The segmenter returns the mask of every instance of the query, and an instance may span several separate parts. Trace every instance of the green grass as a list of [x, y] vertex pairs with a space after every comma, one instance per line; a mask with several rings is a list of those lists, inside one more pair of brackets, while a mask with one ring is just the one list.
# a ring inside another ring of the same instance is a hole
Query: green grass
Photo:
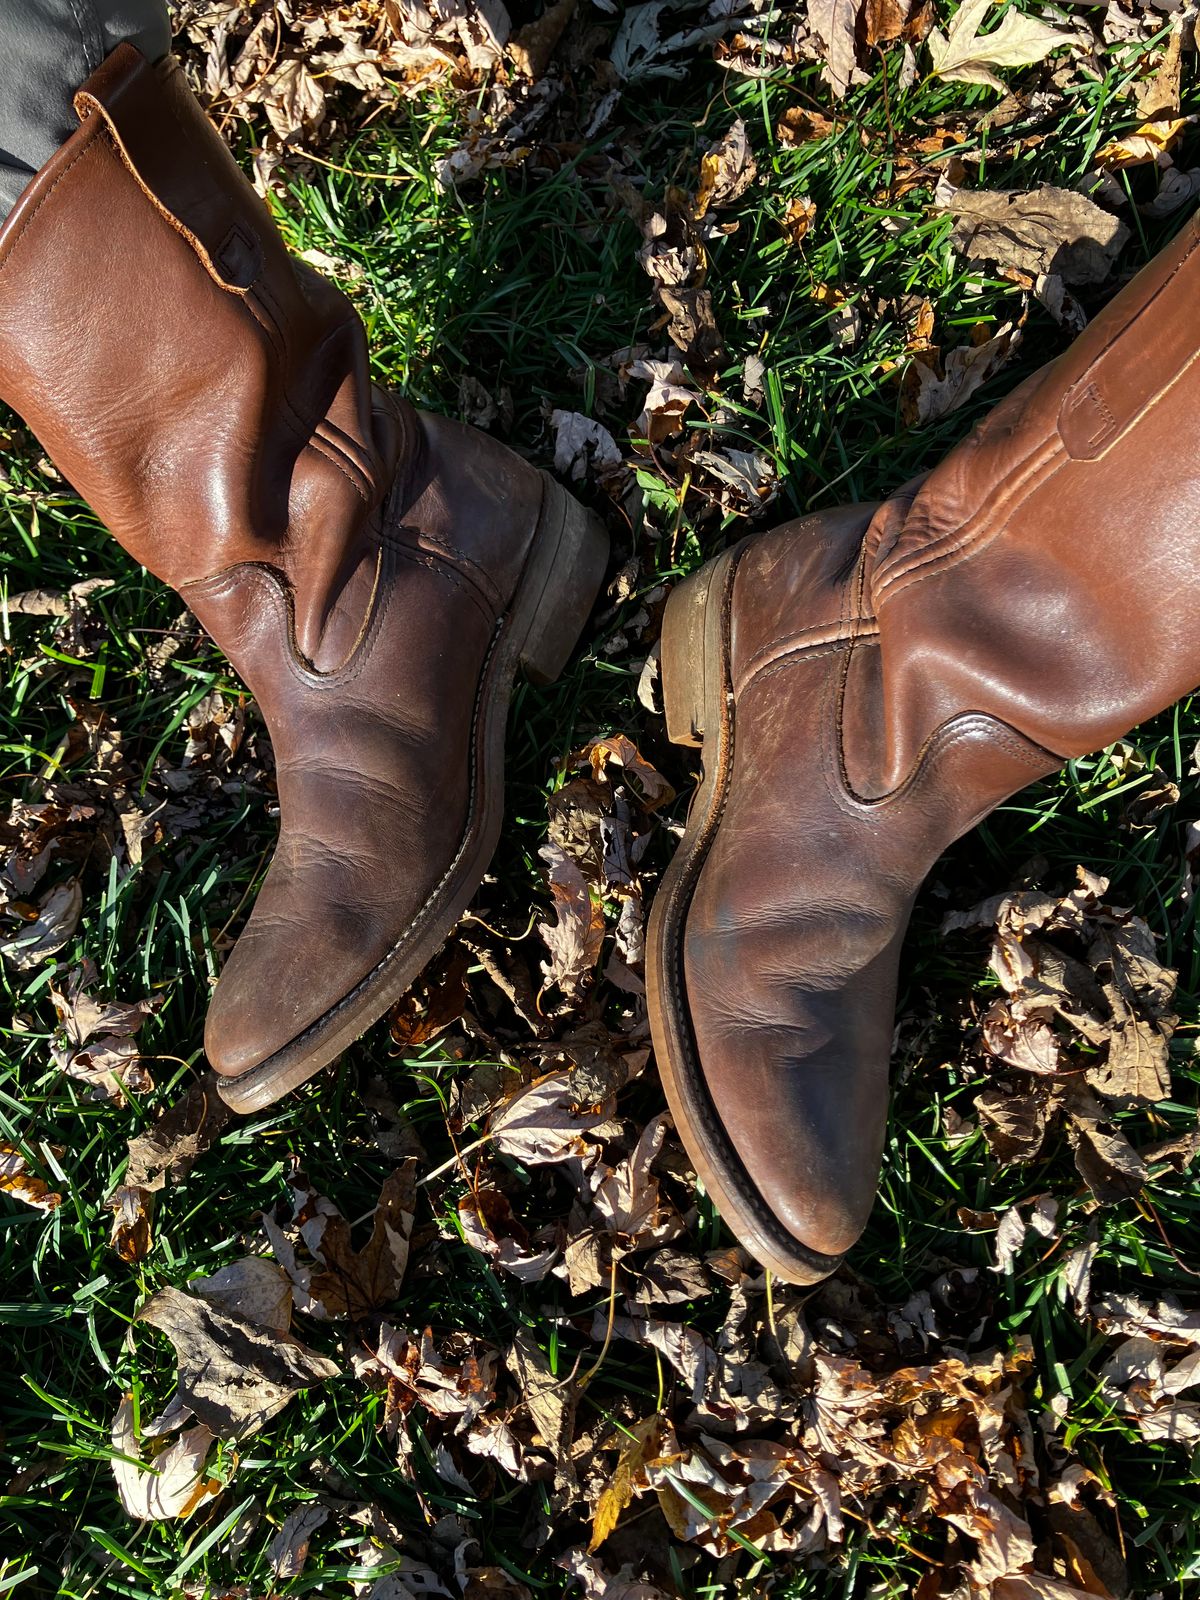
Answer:
[[[548, 1490], [482, 1474], [477, 1497], [450, 1490], [422, 1459], [416, 1485], [404, 1481], [381, 1434], [382, 1402], [349, 1376], [301, 1397], [244, 1448], [229, 1490], [203, 1519], [141, 1528], [122, 1517], [108, 1464], [108, 1428], [123, 1389], [134, 1388], [145, 1413], [170, 1397], [175, 1365], [165, 1341], [129, 1325], [147, 1294], [234, 1260], [285, 1187], [293, 1156], [351, 1218], [368, 1213], [390, 1164], [375, 1147], [359, 1087], [382, 1072], [439, 1167], [452, 1153], [443, 1106], [473, 1062], [436, 1046], [403, 1060], [378, 1026], [330, 1074], [270, 1112], [239, 1122], [159, 1205], [154, 1253], [132, 1269], [110, 1252], [104, 1199], [122, 1169], [126, 1141], [194, 1075], [208, 990], [220, 962], [212, 944], [260, 868], [273, 831], [262, 787], [214, 801], [206, 825], [158, 848], [123, 878], [100, 842], [86, 847], [84, 921], [61, 961], [94, 960], [102, 995], [166, 997], [140, 1038], [157, 1055], [155, 1101], [119, 1111], [90, 1101], [52, 1065], [49, 969], [5, 974], [0, 1137], [21, 1145], [66, 1197], [51, 1219], [0, 1200], [0, 1594], [137, 1597], [270, 1589], [264, 1553], [274, 1525], [314, 1493], [376, 1503], [421, 1551], [429, 1519], [456, 1511], [480, 1542], [480, 1556], [544, 1595], [562, 1591], [555, 1555], [587, 1538], [584, 1522], [556, 1526], [544, 1549], [527, 1539]], [[903, 427], [891, 364], [904, 360], [905, 332], [888, 305], [909, 293], [930, 298], [944, 343], [1019, 309], [1020, 291], [965, 266], [948, 247], [949, 219], [930, 211], [930, 183], [887, 199], [899, 145], [997, 97], [985, 89], [927, 83], [903, 94], [875, 82], [854, 94], [831, 137], [791, 150], [772, 131], [787, 106], [830, 106], [814, 68], [747, 83], [700, 59], [684, 80], [628, 94], [618, 115], [620, 164], [652, 203], [673, 183], [694, 189], [700, 152], [742, 114], [759, 162], [760, 180], [733, 212], [739, 229], [713, 248], [710, 280], [730, 359], [714, 386], [733, 408], [723, 440], [769, 451], [783, 480], [772, 518], [887, 493], [935, 461], [1001, 393], [1065, 346], [1066, 336], [1035, 303], [1020, 358], [963, 410], [918, 433]], [[1036, 853], [1044, 884], [1067, 887], [1077, 862], [1113, 877], [1113, 897], [1145, 914], [1180, 973], [1174, 1103], [1158, 1119], [1159, 1134], [1195, 1123], [1199, 973], [1192, 903], [1180, 895], [1182, 835], [1200, 794], [1191, 763], [1200, 710], [1187, 701], [1132, 737], [1181, 787], [1182, 801], [1148, 832], [1123, 829], [1118, 775], [1101, 755], [1012, 800], [940, 864], [917, 910], [902, 983], [897, 1086], [880, 1201], [850, 1266], [883, 1302], [897, 1307], [951, 1266], [982, 1268], [980, 1348], [1027, 1333], [1035, 1343], [1034, 1410], [1067, 1388], [1079, 1453], [1111, 1486], [1137, 1592], [1200, 1593], [1200, 1533], [1189, 1509], [1200, 1489], [1200, 1461], [1143, 1440], [1095, 1394], [1103, 1345], [1056, 1294], [1063, 1253], [1027, 1249], [1011, 1275], [990, 1272], [992, 1235], [964, 1232], [955, 1208], [996, 1209], [1045, 1190], [1061, 1199], [1068, 1245], [1093, 1216], [1061, 1138], [1030, 1168], [999, 1167], [979, 1137], [951, 1145], [944, 1111], [967, 1113], [982, 1074], [969, 1020], [986, 983], [986, 939], [937, 936], [942, 912], [1008, 886]], [[292, 183], [279, 217], [295, 249], [318, 248], [362, 269], [347, 285], [370, 331], [377, 373], [424, 406], [454, 412], [463, 376], [512, 393], [511, 442], [544, 464], [553, 453], [547, 418], [554, 406], [591, 411], [625, 440], [640, 398], [614, 394], [607, 356], [637, 341], [659, 344], [636, 229], [597, 149], [554, 172], [492, 173], [460, 195], [437, 192], [432, 165], [456, 140], [452, 108], [435, 100], [398, 108], [337, 149], [340, 166]], [[101, 709], [120, 731], [130, 790], [163, 797], [153, 758], [179, 766], [186, 709], [212, 687], [239, 692], [216, 650], [192, 631], [157, 675], [146, 655], [179, 615], [179, 601], [133, 566], [18, 432], [6, 459], [0, 577], [9, 593], [111, 575], [77, 636], [61, 621], [12, 617], [6, 642], [0, 764], [7, 798], [21, 795], [77, 719]], [[638, 591], [551, 689], [519, 689], [510, 723], [508, 829], [478, 910], [517, 935], [546, 900], [536, 855], [562, 759], [594, 732], [623, 729], [678, 783], [682, 817], [692, 767], [634, 697], [644, 644], [609, 656], [604, 641], [660, 581], [693, 568], [739, 531], [661, 457], [642, 466], [660, 487], [631, 525], [595, 494], [613, 529], [616, 563], [639, 557]], [[561, 1374], [597, 1357], [587, 1331], [603, 1293], [576, 1304], [554, 1278], [528, 1288], [493, 1271], [459, 1239], [453, 1218], [462, 1186], [451, 1176], [422, 1192], [422, 1246], [390, 1320], [405, 1327], [464, 1330], [503, 1347], [528, 1328]], [[917, 1532], [911, 1556], [892, 1533], [854, 1522], [844, 1551], [808, 1564], [746, 1553], [721, 1565], [678, 1546], [658, 1578], [688, 1600], [774, 1588], [795, 1598], [908, 1594], [941, 1552]], [[1153, 1189], [1155, 1216], [1134, 1202], [1098, 1211], [1097, 1285], [1194, 1298], [1200, 1209], [1192, 1182], [1172, 1175]], [[1048, 139], [1015, 155], [971, 138], [991, 187], [1077, 183], [1100, 143], [1136, 120], [1119, 93], [1137, 64], [1128, 50], [1097, 80], [1076, 79]], [[648, 1417], [665, 1381], [651, 1353], [616, 1342], [585, 1397], [584, 1419]], [[354, 1531], [334, 1517], [315, 1538], [308, 1569], [281, 1592], [349, 1595]], [[865, 334], [850, 351], [834, 344], [817, 284], [836, 285], [861, 304]], [[776, 221], [799, 194], [811, 194], [818, 217], [802, 252], [782, 242]], [[1118, 270], [1128, 275], [1172, 234], [1181, 218], [1150, 224], [1136, 223]], [[762, 413], [741, 405], [740, 367], [756, 351], [771, 375]], [[224, 1553], [226, 1531], [251, 1497], [264, 1518], [236, 1561]], [[621, 1109], [640, 1121], [660, 1108], [653, 1076], [632, 1086]], [[305, 1329], [301, 1336], [345, 1359], [356, 1349], [355, 1330]], [[565, 1190], [542, 1176], [529, 1192], [546, 1217], [566, 1212]], [[695, 1305], [691, 1320], [712, 1334], [727, 1314], [722, 1294]], [[730, 1239], [704, 1200], [696, 1240], [706, 1250]], [[660, 831], [647, 858], [652, 874], [666, 864], [671, 840]], [[86, 752], [67, 775], [88, 781], [97, 764]], [[3, 1485], [34, 1462], [40, 1470], [16, 1492]], [[1151, 193], [1151, 175], [1127, 175], [1135, 196]]]

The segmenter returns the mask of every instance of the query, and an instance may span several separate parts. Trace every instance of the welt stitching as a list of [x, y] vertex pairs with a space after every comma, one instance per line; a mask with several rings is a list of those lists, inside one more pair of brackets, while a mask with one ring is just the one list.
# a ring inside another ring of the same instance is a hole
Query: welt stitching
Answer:
[[338, 457], [351, 471], [366, 482], [372, 495], [374, 490], [374, 484], [370, 474], [340, 442], [335, 431], [331, 433], [331, 426], [327, 417], [319, 420], [314, 426], [313, 431], [314, 437], [320, 438], [327, 450]]

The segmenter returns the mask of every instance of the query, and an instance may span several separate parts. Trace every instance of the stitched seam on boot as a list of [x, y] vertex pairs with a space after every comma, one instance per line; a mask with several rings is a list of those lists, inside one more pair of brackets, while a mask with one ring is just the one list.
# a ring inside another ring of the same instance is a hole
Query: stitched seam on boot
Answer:
[[[464, 569], [463, 575], [473, 582], [480, 591], [497, 610], [503, 607], [504, 599], [502, 593], [482, 566], [465, 552], [443, 536], [414, 527], [410, 529], [422, 550], [429, 548], [429, 553], [446, 560]], [[403, 523], [398, 526], [402, 529], [408, 529], [409, 525]]]
[[[371, 504], [377, 491], [374, 477], [340, 442], [338, 436], [349, 437], [324, 415], [308, 426], [285, 387], [281, 396], [282, 402], [304, 432], [304, 436], [311, 446], [343, 471], [366, 503]], [[256, 311], [253, 299], [258, 299], [274, 326], [274, 330], [261, 318], [257, 318], [269, 336], [277, 335], [277, 350], [283, 370], [287, 369], [289, 352], [294, 341], [291, 319], [284, 304], [264, 274], [246, 293], [247, 304]], [[318, 354], [356, 320], [352, 311], [322, 337], [316, 347]], [[323, 451], [318, 448], [317, 440], [327, 448]]]
[[[470, 773], [466, 819], [458, 850], [442, 877], [430, 891], [417, 914], [397, 937], [388, 951], [345, 996], [283, 1048], [289, 1051], [301, 1047], [307, 1038], [326, 1027], [376, 976], [429, 914], [434, 902], [456, 873], [470, 846], [477, 822], [480, 718], [489, 671], [499, 643], [506, 635], [508, 618], [506, 614], [495, 621], [489, 645], [482, 662], [474, 702], [470, 732]], [[514, 594], [518, 593], [529, 568], [545, 508], [545, 501]], [[243, 1082], [257, 1074], [283, 1051], [278, 1052], [229, 1081]]]
[[245, 1072], [230, 1079], [234, 1083], [243, 1082], [259, 1072], [284, 1050], [291, 1051], [303, 1046], [305, 1040], [328, 1025], [376, 976], [430, 913], [431, 907], [457, 871], [470, 846], [477, 819], [479, 721], [485, 686], [493, 657], [505, 630], [498, 620], [482, 663], [474, 703], [469, 737], [470, 745], [469, 777], [466, 819], [455, 856], [437, 883], [431, 888], [417, 913], [397, 936], [387, 951], [351, 990], [280, 1050]]
[[[819, 639], [785, 648], [772, 658], [744, 674], [734, 685], [734, 695], [738, 699], [760, 680], [772, 676], [798, 664], [848, 650], [860, 638], [866, 643], [877, 643], [877, 624], [872, 632], [860, 636], [846, 630], [833, 638]], [[837, 628], [839, 624], [830, 624], [830, 629]]]
[[40, 211], [81, 160], [95, 151], [97, 135], [103, 130], [89, 130], [89, 138], [82, 148], [58, 175], [30, 212], [24, 217], [10, 239], [6, 240], [6, 247], [0, 259], [0, 273], [6, 268], [14, 255], [17, 245], [21, 242]]
[[[1060, 418], [1070, 395], [1076, 392], [1096, 367], [1167, 292], [1175, 280], [1188, 264], [1200, 245], [1200, 232], [1197, 232], [1168, 276], [1158, 287], [1149, 301], [1115, 331], [1064, 396], [1057, 414]], [[1126, 432], [1145, 417], [1196, 360], [1194, 353], [1127, 425], [1122, 432]], [[925, 564], [919, 559], [915, 564], [903, 567], [896, 573], [885, 573], [876, 592], [877, 608], [891, 584]], [[1056, 427], [1049, 454], [1052, 459], [1055, 445], [1066, 451], [1066, 447]], [[932, 559], [940, 559], [945, 552], [939, 551]], [[1067, 453], [1068, 460], [1077, 459]]]
[[[279, 399], [284, 422], [304, 448], [312, 450], [336, 469], [344, 477], [361, 500], [370, 507], [373, 496], [363, 485], [358, 476], [360, 470], [356, 464], [346, 462], [340, 451], [319, 436], [316, 430], [320, 424], [309, 426], [300, 415], [285, 388], [281, 387]], [[265, 334], [281, 364], [286, 364], [286, 343], [283, 333], [267, 307], [259, 308], [252, 290], [247, 290], [241, 297], [242, 304]]]
[[1058, 456], [1065, 459], [1065, 447], [1057, 433], [1029, 452], [1009, 473], [999, 492], [982, 511], [976, 507], [953, 534], [932, 541], [903, 561], [897, 561], [872, 575], [872, 595], [876, 616], [880, 613], [886, 600], [906, 586], [907, 582], [933, 563], [943, 563], [958, 555], [970, 553], [983, 542], [989, 542], [1040, 483], [1048, 481], [1064, 462], [1059, 461], [1047, 477], [1041, 476]]
[[900, 595], [906, 590], [927, 579], [941, 575], [983, 552], [998, 538], [1008, 531], [1011, 523], [1035, 492], [1048, 488], [1063, 470], [1075, 463], [1063, 448], [1053, 469], [1034, 478], [1025, 485], [1022, 493], [1003, 509], [994, 525], [984, 527], [969, 544], [938, 553], [901, 575], [885, 594], [877, 598], [876, 612], [882, 612], [884, 602]]
[[398, 539], [394, 532], [388, 531], [383, 536], [396, 555], [441, 577], [472, 600], [489, 626], [496, 621], [496, 609], [490, 601], [472, 581], [469, 574], [462, 573], [434, 554], [418, 550]]

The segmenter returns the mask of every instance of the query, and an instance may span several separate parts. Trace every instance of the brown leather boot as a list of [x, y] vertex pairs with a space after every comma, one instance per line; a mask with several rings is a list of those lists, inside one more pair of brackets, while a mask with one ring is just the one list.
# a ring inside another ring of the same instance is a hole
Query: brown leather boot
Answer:
[[1071, 758], [1104, 746], [1192, 689], [1200, 678], [1200, 470], [1195, 452], [1200, 391], [1200, 236], [1196, 222], [1120, 293], [1066, 354], [1022, 385], [924, 481], [882, 504], [824, 512], [741, 542], [674, 590], [663, 621], [662, 674], [671, 739], [703, 747], [703, 771], [683, 842], [659, 891], [651, 916], [650, 1011], [659, 1066], [679, 1130], [715, 1203], [749, 1250], [783, 1279], [806, 1284], [830, 1272], [864, 1227], [874, 1196], [883, 1139], [898, 957], [916, 889], [940, 853], [1007, 796]]
[[79, 129], [32, 182], [0, 233], [0, 395], [25, 418], [57, 465], [136, 559], [178, 590], [251, 688], [273, 737], [281, 813], [280, 842], [251, 916], [224, 969], [207, 1017], [206, 1048], [230, 1104], [243, 1111], [269, 1103], [329, 1062], [411, 984], [476, 890], [495, 846], [501, 819], [505, 714], [517, 664], [544, 681], [560, 672], [602, 578], [608, 545], [602, 527], [551, 480], [484, 435], [412, 408], [370, 384], [362, 325], [342, 294], [287, 254], [270, 217], [191, 95], [175, 62], [152, 69], [126, 44], [78, 92]]

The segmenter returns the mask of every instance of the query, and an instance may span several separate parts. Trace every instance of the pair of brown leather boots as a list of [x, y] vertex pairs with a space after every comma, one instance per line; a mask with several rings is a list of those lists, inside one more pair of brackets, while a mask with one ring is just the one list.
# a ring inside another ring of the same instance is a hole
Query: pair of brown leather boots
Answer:
[[[409, 987], [475, 892], [500, 831], [505, 710], [518, 666], [547, 681], [561, 669], [588, 615], [608, 557], [604, 529], [549, 479], [484, 435], [412, 408], [370, 384], [362, 325], [340, 293], [286, 253], [272, 222], [170, 61], [154, 69], [123, 45], [77, 94], [80, 128], [32, 182], [0, 233], [0, 391], [132, 555], [180, 592], [251, 688], [273, 737], [283, 826], [270, 871], [212, 998], [205, 1045], [232, 1107], [263, 1107], [325, 1066]], [[742, 541], [674, 590], [665, 614], [661, 662], [670, 738], [703, 747], [704, 772], [683, 841], [653, 906], [648, 977], [657, 1059], [680, 1133], [712, 1198], [748, 1248], [780, 1277], [803, 1284], [828, 1274], [861, 1231], [873, 1199], [882, 1144], [898, 955], [916, 887], [941, 851], [1009, 794], [1170, 704], [1200, 679], [1200, 471], [1196, 463], [1198, 239], [1195, 223], [1119, 295], [1066, 354], [1013, 393], [936, 471], [883, 504], [825, 512]]]

